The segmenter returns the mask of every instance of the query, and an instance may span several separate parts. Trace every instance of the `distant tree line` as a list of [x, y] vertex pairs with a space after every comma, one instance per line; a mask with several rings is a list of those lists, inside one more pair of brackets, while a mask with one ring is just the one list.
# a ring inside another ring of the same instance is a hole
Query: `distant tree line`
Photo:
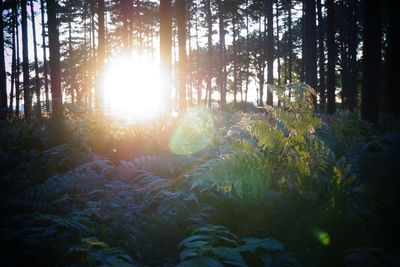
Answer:
[[0, 0], [0, 55], [0, 108], [2, 117], [12, 114], [20, 116], [22, 102], [24, 118], [50, 114], [63, 120], [63, 103], [70, 102], [84, 107], [101, 109], [103, 89], [97, 78], [105, 74], [100, 70], [107, 59], [123, 51], [134, 49], [151, 56], [152, 60], [159, 60], [161, 68], [168, 74], [163, 77], [164, 97], [169, 107], [182, 110], [189, 106], [200, 104], [225, 108], [228, 99], [232, 99], [234, 105], [248, 100], [249, 87], [256, 87], [258, 106], [279, 104], [272, 91], [273, 86], [301, 82], [308, 84], [318, 92], [314, 100], [316, 111], [332, 114], [339, 110], [360, 111], [363, 118], [377, 125], [380, 112], [386, 112], [400, 118], [400, 112], [396, 97], [397, 84], [395, 79], [399, 42], [395, 22], [398, 7], [393, 0], [162, 0], [158, 1], [144, 0]]

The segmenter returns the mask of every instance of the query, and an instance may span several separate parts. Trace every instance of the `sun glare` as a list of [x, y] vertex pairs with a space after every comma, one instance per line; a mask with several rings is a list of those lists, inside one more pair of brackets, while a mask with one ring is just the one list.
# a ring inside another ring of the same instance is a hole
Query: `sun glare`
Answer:
[[134, 53], [130, 54], [126, 54], [111, 59], [107, 65], [103, 76], [105, 107], [106, 111], [111, 115], [120, 119], [132, 121], [140, 121], [152, 119], [160, 115], [163, 110], [163, 104], [162, 97], [160, 72], [158, 66], [153, 64], [143, 56]]

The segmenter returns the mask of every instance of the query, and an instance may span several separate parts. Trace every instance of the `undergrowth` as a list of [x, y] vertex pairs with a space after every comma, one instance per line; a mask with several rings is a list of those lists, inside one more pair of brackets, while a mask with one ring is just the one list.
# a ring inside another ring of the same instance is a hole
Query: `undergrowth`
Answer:
[[[225, 112], [194, 109], [175, 118], [171, 117], [140, 125], [122, 126], [103, 115], [69, 109], [65, 142], [55, 144], [48, 130], [51, 122], [44, 119], [27, 122], [15, 119], [0, 122], [0, 169], [1, 215], [0, 250], [2, 266], [30, 265], [47, 266], [337, 266], [356, 264], [368, 257], [375, 257], [384, 266], [392, 263], [382, 260], [381, 254], [356, 248], [385, 245], [376, 237], [385, 234], [378, 227], [387, 226], [396, 232], [394, 224], [386, 222], [390, 202], [398, 198], [395, 193], [385, 196], [384, 202], [379, 194], [392, 191], [385, 189], [371, 192], [371, 188], [376, 188], [378, 172], [368, 171], [368, 162], [376, 161], [377, 153], [389, 157], [383, 165], [393, 168], [392, 162], [398, 155], [392, 146], [400, 143], [397, 135], [386, 137], [374, 136], [368, 125], [348, 113], [322, 117], [314, 113], [312, 104], [313, 90], [303, 85], [290, 85], [276, 89], [283, 106], [272, 109], [245, 108], [248, 111]], [[394, 186], [399, 185], [392, 178], [395, 174], [388, 172], [383, 175]], [[396, 244], [392, 244], [387, 249], [396, 249]], [[399, 213], [391, 209], [390, 214]]]

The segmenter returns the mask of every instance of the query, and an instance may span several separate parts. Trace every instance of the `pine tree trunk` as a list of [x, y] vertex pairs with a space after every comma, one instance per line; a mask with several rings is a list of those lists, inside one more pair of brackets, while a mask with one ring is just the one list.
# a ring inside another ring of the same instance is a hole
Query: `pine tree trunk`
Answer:
[[288, 0], [288, 55], [288, 77], [289, 83], [292, 83], [293, 81], [292, 77], [293, 67], [293, 42], [292, 23], [292, 0]]
[[20, 88], [20, 48], [19, 35], [18, 10], [18, 4], [16, 4], [15, 7], [15, 20], [16, 40], [16, 78], [15, 82], [16, 86], [15, 91], [16, 89], [16, 109], [15, 113], [18, 118], [20, 114], [20, 93], [21, 95]]
[[186, 0], [177, 0], [177, 12], [178, 34], [179, 58], [179, 70], [178, 75], [179, 83], [178, 81], [179, 103], [179, 110], [182, 111], [186, 108], [186, 60], [187, 56], [186, 51]]
[[[304, 21], [306, 40], [307, 41], [305, 46], [306, 52], [304, 60], [305, 72], [305, 82], [310, 86], [315, 89], [317, 89], [317, 45], [316, 22], [316, 5], [315, 0], [303, 0], [305, 12]], [[313, 99], [315, 110], [317, 109], [317, 100], [316, 95], [312, 97]]]
[[48, 24], [49, 47], [50, 57], [50, 67], [51, 85], [52, 107], [52, 116], [62, 130], [64, 123], [64, 119], [62, 99], [61, 82], [60, 52], [59, 33], [58, 29], [57, 12], [57, 3], [53, 0], [47, 0]]
[[39, 73], [38, 62], [37, 49], [36, 30], [36, 26], [34, 10], [33, 5], [33, 0], [30, 0], [30, 6], [32, 25], [33, 46], [34, 50], [34, 59], [35, 79], [35, 93], [37, 98], [36, 101], [36, 116], [40, 117], [41, 115], [41, 101], [40, 88]]
[[21, 17], [22, 33], [23, 67], [23, 79], [24, 101], [24, 116], [26, 119], [30, 119], [32, 114], [31, 115], [32, 103], [31, 94], [29, 86], [29, 53], [28, 40], [27, 17], [27, 0], [21, 0]]
[[43, 59], [43, 73], [44, 77], [45, 95], [45, 100], [46, 110], [48, 113], [50, 109], [49, 92], [48, 70], [47, 56], [46, 41], [45, 18], [45, 15], [44, 0], [40, 0], [41, 12], [42, 35], [42, 39]]
[[219, 75], [220, 99], [220, 106], [223, 110], [224, 109], [226, 105], [226, 74], [225, 53], [225, 36], [224, 17], [224, 13], [222, 0], [217, 0], [218, 9], [219, 29], [220, 52], [220, 58]]
[[96, 81], [95, 101], [95, 105], [97, 110], [101, 110], [103, 106], [102, 99], [103, 101], [103, 91], [101, 79], [102, 79], [103, 71], [102, 71], [105, 58], [105, 31], [104, 18], [105, 14], [104, 0], [99, 0], [98, 3], [98, 11], [97, 9], [98, 17], [98, 63], [97, 70], [98, 68], [98, 73]]
[[[211, 4], [211, 0], [206, 0], [206, 7], [207, 27], [207, 35], [208, 55], [208, 61], [211, 63], [212, 61], [213, 54], [212, 49], [212, 21]], [[207, 69], [207, 78], [206, 93], [207, 105], [210, 109], [211, 108], [212, 98], [212, 90], [211, 86], [212, 72], [212, 68], [210, 63]]]
[[319, 92], [321, 109], [323, 110], [325, 109], [326, 101], [326, 93], [325, 95], [326, 87], [326, 80], [325, 75], [326, 77], [325, 64], [325, 49], [324, 42], [325, 28], [322, 15], [322, 7], [321, 0], [317, 0], [317, 5], [318, 27], [318, 44], [319, 62], [318, 60], [319, 66], [319, 81], [318, 90]]
[[160, 3], [160, 57], [161, 77], [163, 77], [163, 89], [164, 97], [166, 105], [166, 111], [172, 111], [171, 98], [171, 76], [172, 68], [171, 64], [172, 56], [172, 33], [171, 4], [171, 0], [161, 0]]
[[362, 87], [361, 110], [361, 114], [362, 118], [376, 125], [378, 124], [378, 92], [380, 83], [381, 61], [381, 26], [382, 0], [364, 0], [364, 15], [363, 58], [363, 76]]
[[327, 22], [327, 37], [328, 59], [327, 82], [327, 113], [331, 114], [335, 113], [336, 109], [335, 80], [335, 68], [336, 62], [335, 39], [335, 32], [334, 15], [335, 17], [334, 10], [334, 0], [327, 0], [327, 11], [328, 15]]
[[399, 8], [398, 1], [392, 0], [388, 0], [388, 30], [387, 41], [388, 43], [386, 55], [386, 95], [386, 101], [385, 102], [386, 106], [386, 110], [396, 117], [396, 118], [400, 118], [400, 105], [396, 102], [398, 102], [397, 95], [398, 82], [397, 71], [400, 60], [399, 53], [400, 42], [399, 37], [399, 32], [397, 27], [397, 17], [399, 13]]
[[4, 41], [3, 20], [3, 2], [4, 1], [0, 0], [0, 51], [0, 102], [0, 118], [4, 117], [6, 116], [7, 108], [7, 79], [5, 66]]
[[273, 77], [273, 67], [274, 57], [273, 53], [274, 49], [274, 44], [273, 39], [274, 41], [273, 30], [273, 0], [267, 0], [266, 5], [267, 29], [268, 29], [267, 38], [267, 85], [267, 105], [272, 106], [273, 106], [273, 94], [271, 88], [270, 90], [270, 85], [274, 84]]

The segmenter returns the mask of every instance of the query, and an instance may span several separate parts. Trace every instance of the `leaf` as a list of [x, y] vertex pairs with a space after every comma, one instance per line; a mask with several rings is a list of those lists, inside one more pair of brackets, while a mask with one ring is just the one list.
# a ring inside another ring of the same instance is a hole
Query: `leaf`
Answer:
[[226, 263], [233, 264], [239, 266], [247, 266], [245, 262], [243, 257], [241, 255], [236, 249], [224, 247], [216, 247], [211, 250], [214, 254], [222, 258]]

